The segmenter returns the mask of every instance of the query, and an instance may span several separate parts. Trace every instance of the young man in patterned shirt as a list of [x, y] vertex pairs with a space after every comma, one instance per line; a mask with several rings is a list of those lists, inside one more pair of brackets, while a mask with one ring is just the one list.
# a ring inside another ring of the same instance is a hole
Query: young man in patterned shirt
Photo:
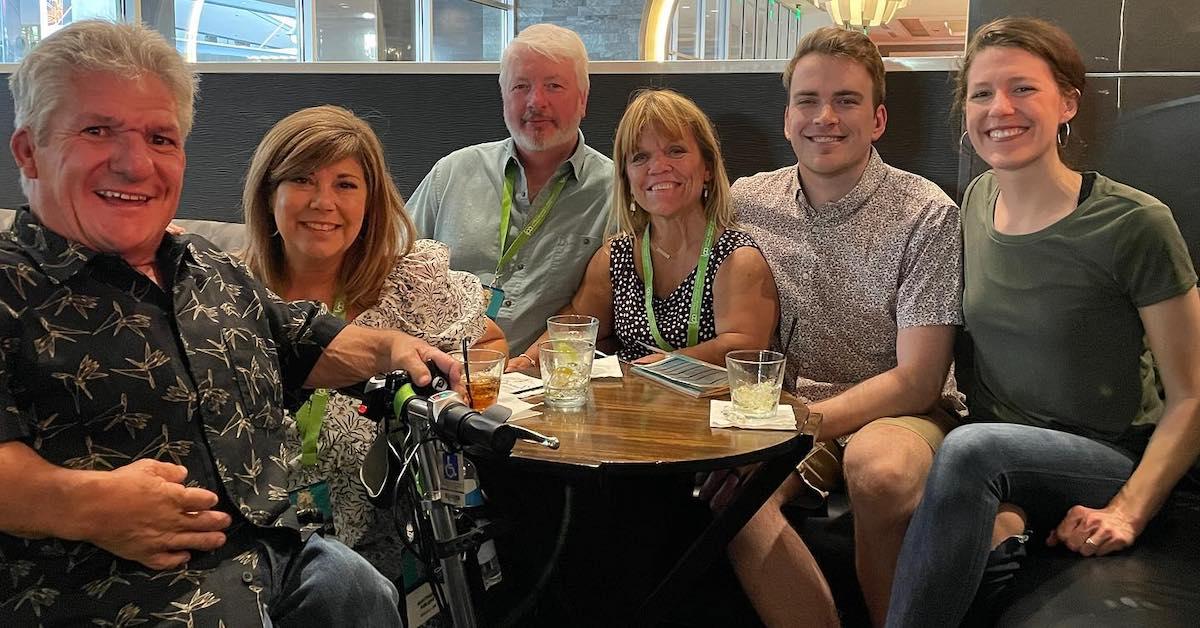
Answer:
[[[961, 324], [959, 214], [953, 201], [931, 181], [886, 165], [871, 144], [885, 131], [884, 67], [877, 49], [864, 34], [828, 27], [810, 33], [800, 43], [782, 78], [788, 95], [784, 128], [799, 163], [739, 180], [732, 187], [735, 207], [771, 266], [779, 290], [781, 335], [794, 328], [794, 338], [778, 338], [787, 356], [789, 387], [824, 418], [819, 437], [827, 444], [822, 454], [845, 452], [841, 469], [854, 511], [857, 571], [873, 622], [882, 626], [898, 551], [938, 445], [957, 421], [958, 397], [949, 371], [956, 326]], [[738, 576], [763, 620], [771, 626], [836, 624], [837, 618], [829, 588], [806, 547], [779, 509], [805, 489], [803, 477], [793, 473], [728, 548]]]

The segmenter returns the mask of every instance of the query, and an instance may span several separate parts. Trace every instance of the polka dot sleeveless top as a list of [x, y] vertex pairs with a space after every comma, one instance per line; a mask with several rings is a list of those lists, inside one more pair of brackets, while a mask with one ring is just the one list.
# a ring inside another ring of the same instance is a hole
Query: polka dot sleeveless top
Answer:
[[[640, 241], [632, 235], [623, 234], [615, 237], [611, 244], [610, 278], [614, 297], [614, 331], [620, 343], [619, 357], [624, 360], [633, 360], [651, 353], [642, 345], [657, 346], [650, 330], [644, 304], [645, 285], [635, 264], [634, 249]], [[687, 347], [687, 327], [696, 269], [689, 274], [666, 298], [654, 297], [652, 305], [660, 334], [675, 348]], [[704, 282], [704, 287], [699, 324], [699, 343], [716, 337], [713, 303], [713, 285], [721, 264], [736, 249], [747, 246], [757, 248], [751, 236], [742, 231], [727, 228], [714, 244]]]

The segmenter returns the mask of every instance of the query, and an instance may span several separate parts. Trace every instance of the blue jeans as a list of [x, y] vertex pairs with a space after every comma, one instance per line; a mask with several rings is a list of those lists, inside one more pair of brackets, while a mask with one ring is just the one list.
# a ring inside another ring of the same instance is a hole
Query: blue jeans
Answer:
[[912, 518], [899, 556], [887, 617], [887, 627], [957, 627], [965, 618], [982, 578], [990, 550], [994, 523], [1000, 503], [1013, 503], [1025, 510], [1037, 543], [1077, 504], [1096, 509], [1107, 505], [1131, 474], [1135, 464], [1130, 457], [1098, 441], [1055, 430], [1004, 423], [978, 423], [962, 426], [949, 433], [935, 457], [921, 501]]
[[270, 571], [277, 580], [267, 585], [271, 593], [265, 626], [328, 628], [332, 626], [343, 627], [398, 627], [403, 625], [398, 609], [399, 595], [394, 585], [358, 554], [340, 542], [313, 534], [285, 565], [273, 565]]

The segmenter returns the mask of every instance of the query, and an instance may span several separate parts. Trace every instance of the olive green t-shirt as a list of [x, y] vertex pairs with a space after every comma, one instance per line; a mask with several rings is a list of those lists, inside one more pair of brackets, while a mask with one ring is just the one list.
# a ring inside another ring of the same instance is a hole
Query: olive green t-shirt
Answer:
[[974, 379], [968, 403], [973, 418], [1018, 423], [1061, 430], [1108, 442], [1139, 455], [1150, 430], [1130, 427], [1158, 421], [1163, 408], [1138, 309], [1195, 289], [1197, 278], [1184, 241], [1168, 208], [1152, 196], [1097, 174], [1091, 192], [1070, 215], [1036, 233], [1009, 236], [995, 231], [993, 216], [999, 188], [992, 172], [982, 174], [968, 187], [963, 206], [964, 256], [964, 316], [966, 329], [974, 343]]

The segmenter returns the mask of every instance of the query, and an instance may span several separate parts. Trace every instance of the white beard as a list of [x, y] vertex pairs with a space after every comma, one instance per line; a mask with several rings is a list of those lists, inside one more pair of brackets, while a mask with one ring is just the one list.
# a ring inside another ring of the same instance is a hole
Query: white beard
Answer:
[[578, 121], [567, 127], [560, 127], [549, 133], [542, 134], [537, 138], [519, 129], [515, 129], [505, 121], [513, 140], [522, 150], [530, 152], [538, 152], [558, 148], [566, 144], [574, 143], [578, 135]]

